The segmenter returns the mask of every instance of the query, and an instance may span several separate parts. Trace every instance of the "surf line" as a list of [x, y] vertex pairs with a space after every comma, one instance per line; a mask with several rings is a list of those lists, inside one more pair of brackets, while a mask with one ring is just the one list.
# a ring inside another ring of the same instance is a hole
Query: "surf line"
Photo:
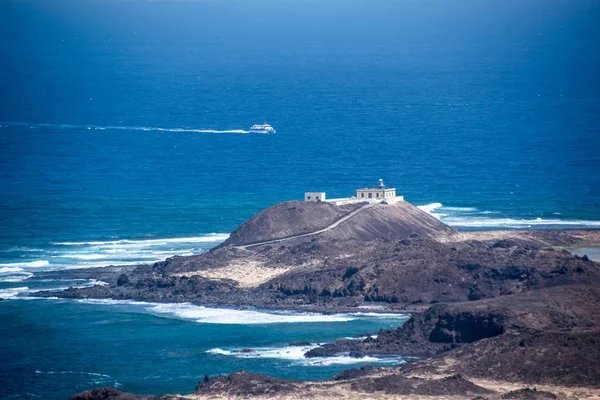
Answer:
[[17, 127], [42, 128], [47, 127], [51, 128], [70, 129], [99, 130], [113, 130], [136, 131], [167, 132], [194, 133], [228, 133], [247, 134], [251, 132], [241, 129], [227, 130], [203, 129], [187, 128], [168, 128], [156, 127], [134, 126], [107, 126], [91, 125], [69, 124], [30, 123], [22, 122], [0, 122], [0, 128], [7, 127]]

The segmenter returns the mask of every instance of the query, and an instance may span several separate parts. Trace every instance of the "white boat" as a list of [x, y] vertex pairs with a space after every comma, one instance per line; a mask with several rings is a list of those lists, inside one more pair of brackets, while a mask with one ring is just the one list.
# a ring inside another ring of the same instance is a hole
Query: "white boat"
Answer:
[[262, 124], [256, 124], [252, 126], [249, 130], [249, 132], [254, 133], [263, 133], [267, 134], [276, 133], [275, 129], [270, 125], [266, 123]]

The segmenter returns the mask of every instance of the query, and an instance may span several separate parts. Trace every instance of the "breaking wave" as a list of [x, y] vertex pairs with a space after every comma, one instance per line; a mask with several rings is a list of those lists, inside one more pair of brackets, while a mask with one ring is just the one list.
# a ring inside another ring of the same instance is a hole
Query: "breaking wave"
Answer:
[[136, 131], [166, 132], [187, 133], [201, 133], [230, 134], [247, 134], [251, 132], [241, 129], [225, 130], [186, 128], [188, 127], [178, 128], [146, 127], [147, 126], [107, 126], [91, 125], [69, 124], [58, 124], [36, 123], [14, 122], [0, 122], [0, 127], [17, 127], [42, 128], [47, 127], [51, 128], [68, 129], [99, 130], [113, 130]]
[[343, 322], [355, 319], [351, 316], [343, 314], [328, 315], [308, 313], [272, 313], [250, 310], [243, 310], [212, 308], [183, 303], [184, 304], [157, 304], [147, 310], [158, 315], [168, 315], [201, 323], [224, 324], [243, 324], [241, 325], [256, 324], [286, 323], [315, 322]]
[[239, 348], [228, 350], [217, 348], [207, 350], [206, 353], [217, 355], [230, 356], [238, 358], [254, 359], [258, 358], [263, 359], [278, 359], [292, 361], [294, 365], [311, 366], [326, 366], [338, 364], [372, 363], [385, 364], [397, 364], [405, 362], [405, 358], [397, 357], [383, 357], [381, 358], [369, 356], [359, 357], [351, 357], [348, 355], [341, 355], [326, 357], [305, 358], [305, 353], [320, 346], [322, 344], [311, 344], [307, 346], [292, 346], [272, 347], [250, 348], [243, 349]]
[[[0, 281], [6, 278], [6, 274], [26, 275], [36, 271], [43, 271], [84, 268], [101, 267], [110, 265], [117, 266], [140, 264], [149, 264], [160, 261], [173, 256], [189, 256], [201, 254], [228, 238], [227, 234], [212, 233], [203, 236], [175, 238], [136, 240], [124, 239], [120, 240], [63, 242], [53, 242], [45, 249], [36, 249], [35, 255], [28, 251], [21, 252], [20, 248], [13, 248], [3, 251], [14, 253], [15, 262], [0, 264]], [[28, 258], [33, 261], [22, 261]]]
[[[62, 291], [71, 288], [85, 288], [100, 285], [100, 286], [109, 285], [105, 282], [94, 279], [72, 279], [70, 280], [37, 280], [30, 283], [31, 287], [28, 286], [4, 288], [0, 289], [0, 298], [5, 299], [17, 299], [21, 300], [42, 299], [58, 299], [56, 298], [43, 298], [35, 297], [36, 292], [49, 290], [52, 291]], [[30, 274], [22, 279], [15, 279], [13, 280], [4, 278], [0, 279], [2, 283], [18, 282], [27, 278], [33, 274]]]
[[32, 273], [26, 271], [19, 267], [2, 267], [0, 270], [0, 282], [19, 282], [25, 280], [33, 275]]
[[26, 293], [29, 291], [29, 287], [18, 287], [14, 288], [8, 288], [0, 289], [0, 298], [5, 300], [8, 299], [12, 299], [18, 296], [19, 294]]
[[453, 207], [445, 206], [441, 203], [433, 203], [417, 207], [448, 225], [459, 228], [508, 228], [512, 229], [551, 228], [593, 228], [600, 227], [600, 221], [588, 220], [546, 219], [541, 218], [529, 219], [521, 219], [501, 217], [493, 217], [499, 213], [487, 210], [482, 211], [472, 207]]
[[217, 242], [226, 240], [229, 236], [228, 234], [211, 233], [207, 235], [198, 237], [173, 238], [161, 239], [135, 240], [129, 240], [125, 239], [121, 240], [105, 241], [95, 241], [73, 242], [54, 242], [51, 244], [65, 246], [83, 246], [87, 245], [92, 246], [113, 246], [118, 248], [120, 244], [124, 247], [131, 247], [136, 245], [147, 246], [154, 246], [172, 243], [200, 243]]
[[93, 304], [132, 306], [141, 306], [140, 311], [164, 317], [192, 321], [198, 323], [240, 325], [294, 323], [320, 323], [343, 322], [361, 319], [386, 318], [391, 319], [408, 319], [407, 314], [386, 314], [382, 316], [376, 316], [362, 313], [344, 314], [327, 314], [254, 310], [222, 308], [217, 308], [194, 305], [189, 303], [157, 303], [128, 300], [98, 299], [78, 299], [77, 302]]
[[[6, 263], [0, 264], [0, 267], [5, 267], [8, 269], [13, 269], [16, 267], [44, 267], [49, 265], [49, 261], [47, 260], [40, 260], [36, 261], [27, 262], [13, 263]], [[1, 269], [0, 272], [2, 272]]]

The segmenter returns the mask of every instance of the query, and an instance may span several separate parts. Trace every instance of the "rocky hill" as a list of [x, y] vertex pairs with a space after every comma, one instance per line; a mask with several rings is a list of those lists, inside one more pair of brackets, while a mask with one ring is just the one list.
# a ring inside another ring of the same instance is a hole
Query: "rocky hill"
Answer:
[[[225, 247], [231, 245], [246, 245], [275, 239], [286, 238], [314, 232], [324, 229], [369, 203], [361, 203], [338, 206], [324, 202], [311, 202], [287, 201], [267, 208], [240, 225], [220, 247]], [[351, 239], [365, 241], [378, 239], [393, 240], [407, 237], [414, 233], [426, 236], [436, 237], [455, 233], [456, 231], [408, 202], [403, 201], [390, 205], [378, 205], [363, 210], [333, 229], [322, 234], [331, 239], [342, 240]]]
[[232, 232], [230, 236], [221, 246], [238, 245], [248, 244], [298, 235], [317, 231], [332, 224], [341, 218], [364, 205], [364, 203], [339, 206], [325, 202], [312, 202], [288, 201], [276, 204], [263, 210], [240, 225]]
[[[264, 308], [293, 309], [334, 312], [357, 311], [357, 306], [384, 302], [388, 310], [412, 311], [412, 319], [399, 329], [385, 329], [363, 341], [342, 339], [310, 351], [305, 357], [341, 355], [360, 356], [397, 355], [423, 358], [396, 368], [369, 368], [347, 371], [327, 382], [306, 384], [242, 372], [223, 377], [204, 378], [190, 398], [207, 399], [217, 396], [253, 398], [362, 398], [377, 394], [378, 398], [418, 395], [428, 399], [446, 398], [509, 399], [557, 399], [556, 392], [569, 393], [565, 387], [576, 387], [565, 399], [592, 398], [600, 382], [598, 363], [600, 340], [600, 265], [586, 257], [574, 256], [563, 248], [576, 245], [600, 246], [600, 231], [554, 231], [459, 233], [407, 202], [369, 206], [361, 204], [340, 207], [327, 203], [284, 202], [263, 211], [239, 226], [225, 243], [206, 254], [190, 257], [174, 257], [152, 265], [106, 268], [104, 273], [77, 271], [82, 279], [86, 273], [110, 285], [36, 294], [42, 296], [132, 299], [163, 302], [189, 302], [200, 304], [250, 305]], [[141, 398], [109, 389], [82, 393], [73, 399]], [[515, 384], [547, 385], [548, 391], [530, 389]], [[489, 385], [493, 380], [505, 382], [498, 386]], [[153, 399], [179, 398], [168, 396]]]
[[325, 237], [335, 240], [356, 240], [364, 242], [374, 240], [395, 240], [407, 238], [415, 234], [420, 236], [432, 238], [443, 238], [456, 233], [455, 230], [407, 201], [402, 201], [389, 205], [380, 205], [367, 209], [356, 215], [350, 220], [331, 231], [324, 233]]

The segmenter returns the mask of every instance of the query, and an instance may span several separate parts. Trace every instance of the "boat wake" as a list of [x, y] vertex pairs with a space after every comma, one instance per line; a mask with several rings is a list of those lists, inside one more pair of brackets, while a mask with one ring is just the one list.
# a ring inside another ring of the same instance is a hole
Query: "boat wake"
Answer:
[[25, 122], [0, 122], [0, 128], [13, 127], [28, 127], [32, 129], [39, 128], [53, 128], [75, 130], [92, 130], [96, 131], [101, 130], [143, 131], [150, 132], [164, 132], [187, 133], [203, 133], [226, 134], [247, 134], [251, 131], [241, 129], [225, 130], [207, 129], [203, 128], [201, 129], [185, 127], [181, 128], [167, 128], [157, 127], [135, 126], [123, 126], [117, 125], [111, 126], [68, 124], [27, 123]]

